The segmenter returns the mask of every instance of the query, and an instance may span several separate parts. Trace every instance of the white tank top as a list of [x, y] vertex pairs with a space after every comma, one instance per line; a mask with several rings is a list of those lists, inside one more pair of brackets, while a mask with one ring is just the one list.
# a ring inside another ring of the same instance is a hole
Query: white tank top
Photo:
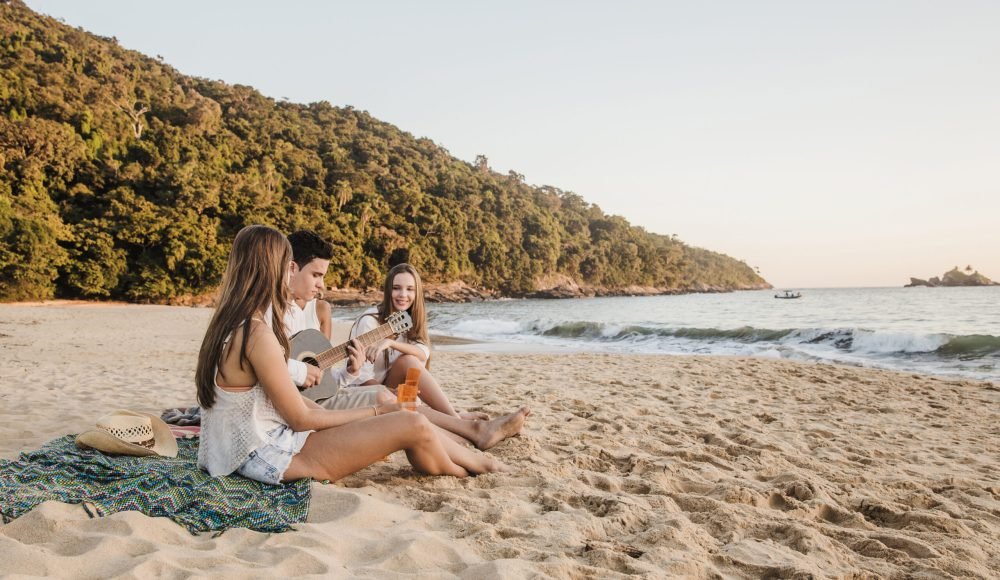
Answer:
[[314, 299], [307, 302], [304, 308], [299, 308], [297, 304], [293, 301], [287, 305], [284, 321], [287, 335], [292, 336], [301, 331], [307, 329], [320, 330], [320, 323], [316, 307], [318, 300]]
[[202, 409], [198, 459], [199, 467], [208, 471], [212, 477], [232, 474], [246, 461], [252, 451], [256, 450], [264, 442], [266, 433], [275, 427], [287, 424], [274, 407], [259, 383], [247, 391], [233, 392], [222, 389], [215, 380], [216, 402], [210, 409]]

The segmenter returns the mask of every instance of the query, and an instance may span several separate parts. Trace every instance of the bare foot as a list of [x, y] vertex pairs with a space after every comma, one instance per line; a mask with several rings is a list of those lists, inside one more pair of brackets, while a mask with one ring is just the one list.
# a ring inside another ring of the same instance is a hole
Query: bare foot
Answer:
[[462, 412], [458, 414], [460, 418], [465, 420], [476, 421], [481, 420], [485, 421], [490, 419], [489, 415], [483, 412]]
[[465, 466], [469, 473], [475, 475], [486, 473], [495, 473], [493, 472], [507, 473], [513, 471], [511, 467], [489, 455], [483, 454], [479, 454], [474, 464]]
[[506, 438], [519, 434], [526, 418], [531, 414], [530, 408], [525, 406], [514, 412], [488, 421], [475, 422], [477, 433], [473, 442], [479, 450], [487, 450]]

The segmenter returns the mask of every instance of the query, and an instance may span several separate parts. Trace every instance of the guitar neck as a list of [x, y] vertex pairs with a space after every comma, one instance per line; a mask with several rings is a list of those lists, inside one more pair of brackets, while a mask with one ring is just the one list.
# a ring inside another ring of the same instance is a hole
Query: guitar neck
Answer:
[[[344, 343], [315, 355], [315, 359], [323, 371], [348, 358], [349, 355], [347, 349], [348, 343]], [[363, 349], [395, 334], [390, 324], [386, 323], [355, 338]]]

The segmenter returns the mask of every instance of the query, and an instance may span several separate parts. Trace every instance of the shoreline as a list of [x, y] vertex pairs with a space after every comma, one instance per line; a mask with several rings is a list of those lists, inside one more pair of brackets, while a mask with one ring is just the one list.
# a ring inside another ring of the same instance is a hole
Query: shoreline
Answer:
[[[772, 290], [771, 284], [730, 288], [705, 285], [689, 288], [678, 288], [635, 286], [614, 288], [580, 285], [571, 280], [560, 280], [558, 284], [545, 286], [530, 292], [521, 292], [508, 295], [503, 295], [496, 291], [470, 286], [461, 281], [448, 283], [424, 283], [425, 300], [430, 303], [462, 303], [507, 300], [538, 299], [568, 299], [602, 297], [629, 297], [738, 292], [745, 291]], [[350, 307], [376, 304], [381, 301], [381, 289], [370, 290], [329, 288], [322, 298], [334, 306]]]
[[[589, 355], [635, 357], [679, 357], [738, 359], [783, 362], [811, 366], [841, 367], [848, 369], [868, 370], [951, 381], [981, 383], [987, 386], [998, 386], [996, 381], [951, 374], [941, 374], [858, 363], [821, 360], [805, 360], [719, 353], [661, 353], [600, 351], [582, 347], [506, 342], [431, 333], [432, 345], [446, 347], [445, 352], [476, 354], [506, 354], [532, 356], [569, 355]], [[70, 311], [76, 309], [92, 311], [123, 309], [158, 311], [194, 312], [211, 310], [212, 307], [171, 305], [167, 304], [148, 304], [124, 302], [56, 299], [44, 301], [29, 301], [10, 303], [0, 303], [0, 313], [6, 308], [19, 309], [50, 309]], [[348, 320], [333, 319], [333, 344], [340, 344], [347, 341], [352, 322]], [[0, 334], [4, 338], [12, 338], [10, 334]], [[5, 321], [0, 317], [0, 326]], [[207, 324], [208, 315], [204, 319]]]
[[[480, 354], [538, 354], [542, 355], [563, 354], [601, 354], [607, 352], [592, 346], [554, 345], [495, 341], [432, 333], [430, 337], [433, 345], [444, 347], [440, 352], [462, 352]], [[969, 377], [958, 373], [944, 371], [934, 372], [918, 369], [896, 368], [873, 361], [858, 362], [827, 360], [806, 360], [791, 358], [773, 358], [769, 356], [752, 356], [736, 354], [712, 353], [689, 354], [685, 353], [665, 353], [621, 352], [613, 351], [607, 354], [626, 356], [676, 357], [695, 356], [787, 361], [808, 365], [826, 365], [857, 369], [868, 369], [947, 380], [974, 381], [996, 386], [1000, 385], [1000, 381], [990, 378]], [[18, 308], [91, 309], [95, 310], [119, 308], [154, 309], [178, 309], [209, 310], [212, 306], [190, 305], [144, 304], [125, 302], [56, 299], [45, 301], [30, 301], [10, 303], [0, 303], [0, 312], [5, 307]], [[334, 318], [333, 323], [333, 345], [341, 344], [348, 341], [351, 322]]]
[[[462, 303], [492, 301], [532, 299], [564, 299], [606, 297], [629, 297], [741, 292], [773, 289], [772, 285], [764, 285], [729, 288], [705, 285], [694, 288], [667, 288], [636, 286], [613, 288], [582, 286], [573, 283], [504, 296], [496, 291], [471, 286], [458, 282], [424, 284], [426, 301], [430, 303]], [[214, 307], [215, 290], [206, 294], [178, 296], [159, 302], [132, 302], [116, 300], [70, 299], [60, 298], [11, 302], [0, 302], [0, 305], [24, 306], [65, 305], [144, 305]], [[382, 289], [329, 288], [322, 298], [333, 306], [346, 307], [370, 306], [381, 302]]]

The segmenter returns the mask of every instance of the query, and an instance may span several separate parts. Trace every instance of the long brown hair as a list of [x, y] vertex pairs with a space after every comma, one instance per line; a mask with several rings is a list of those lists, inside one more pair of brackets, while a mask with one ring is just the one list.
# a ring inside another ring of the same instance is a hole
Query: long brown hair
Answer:
[[401, 273], [408, 273], [412, 275], [415, 281], [415, 296], [409, 310], [413, 326], [406, 334], [407, 339], [412, 342], [419, 342], [430, 347], [428, 331], [427, 317], [424, 300], [424, 293], [420, 276], [412, 265], [405, 263], [401, 263], [391, 268], [388, 273], [384, 285], [384, 290], [383, 300], [378, 309], [380, 324], [385, 322], [389, 315], [395, 311], [392, 302], [392, 289], [394, 278]]
[[290, 244], [284, 235], [272, 228], [261, 225], [251, 225], [242, 229], [235, 237], [220, 291], [218, 305], [210, 322], [200, 349], [195, 377], [199, 404], [204, 408], [211, 408], [215, 401], [215, 372], [221, 365], [225, 344], [231, 334], [240, 326], [244, 327], [239, 362], [241, 370], [250, 365], [247, 349], [252, 317], [272, 306], [271, 329], [288, 356], [289, 348], [283, 321], [289, 294], [286, 284], [286, 276], [292, 256]]

